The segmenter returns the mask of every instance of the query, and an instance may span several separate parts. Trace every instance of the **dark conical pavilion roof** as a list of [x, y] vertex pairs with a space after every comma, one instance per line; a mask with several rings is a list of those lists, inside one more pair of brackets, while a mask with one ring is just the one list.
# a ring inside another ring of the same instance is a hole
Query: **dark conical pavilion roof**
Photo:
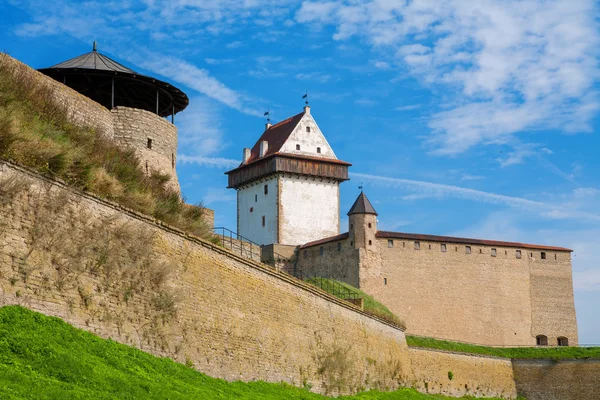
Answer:
[[369, 214], [378, 215], [374, 208], [362, 190], [360, 194], [352, 206], [350, 210], [347, 215], [358, 214]]
[[94, 45], [93, 51], [68, 60], [52, 66], [51, 68], [62, 69], [75, 68], [97, 70], [113, 72], [119, 72], [131, 74], [137, 74], [136, 72], [130, 69], [102, 54], [97, 52], [96, 46]]
[[146, 110], [164, 117], [180, 112], [187, 107], [189, 100], [186, 94], [176, 87], [168, 83], [149, 76], [142, 75], [102, 54], [97, 51], [96, 43], [94, 42], [93, 51], [89, 52], [47, 68], [39, 69], [39, 71], [66, 85], [97, 102], [110, 109], [116, 106], [124, 106]]

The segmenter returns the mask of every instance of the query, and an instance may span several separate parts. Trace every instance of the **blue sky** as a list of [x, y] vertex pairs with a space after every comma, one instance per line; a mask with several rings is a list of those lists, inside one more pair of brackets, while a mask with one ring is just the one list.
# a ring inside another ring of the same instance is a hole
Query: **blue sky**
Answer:
[[178, 173], [187, 202], [201, 202], [216, 211], [216, 225], [235, 228], [235, 191], [226, 189], [225, 171], [240, 162], [242, 147], [251, 147], [264, 129], [263, 113], [269, 106], [274, 122], [302, 111], [302, 94], [308, 89], [312, 113], [339, 158], [353, 163], [350, 181], [341, 185], [342, 212], [350, 208], [361, 182], [379, 214], [379, 229], [538, 243], [572, 248], [575, 292], [581, 343], [600, 344], [600, 211], [599, 64], [598, 4], [593, 1], [418, 1], [316, 1], [250, 0], [42, 1], [0, 1], [0, 49], [36, 68], [46, 67], [91, 50], [93, 40], [98, 41], [99, 50], [135, 70], [173, 82], [189, 94], [190, 106], [175, 118], [180, 131]]

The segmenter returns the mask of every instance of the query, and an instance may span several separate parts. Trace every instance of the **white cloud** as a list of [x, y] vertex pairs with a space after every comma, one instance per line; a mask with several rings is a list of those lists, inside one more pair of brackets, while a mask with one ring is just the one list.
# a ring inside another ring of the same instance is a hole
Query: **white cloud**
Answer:
[[238, 160], [216, 157], [189, 156], [181, 153], [178, 160], [183, 164], [195, 164], [200, 166], [204, 166], [213, 167], [221, 169], [228, 169], [237, 167], [241, 162]]
[[[220, 126], [220, 116], [217, 108], [209, 99], [202, 97], [195, 97], [190, 100], [190, 105], [182, 112], [176, 115], [175, 119], [178, 129], [179, 149], [184, 151], [187, 156], [205, 156], [219, 153], [224, 147], [223, 142], [223, 133]], [[182, 161], [181, 156], [178, 161]]]
[[[524, 1], [464, 1], [460, 0], [395, 2], [371, 0], [362, 2], [333, 2], [305, 1], [296, 15], [297, 22], [329, 24], [337, 27], [332, 39], [342, 41], [353, 36], [360, 36], [383, 54], [395, 54], [388, 62], [403, 62], [407, 70], [426, 84], [445, 85], [444, 95], [454, 99], [451, 109], [434, 114], [429, 125], [433, 132], [427, 143], [439, 154], [451, 155], [461, 153], [477, 145], [504, 142], [519, 132], [547, 129], [571, 132], [589, 131], [591, 120], [599, 110], [598, 95], [594, 85], [600, 75], [598, 60], [600, 39], [596, 19], [598, 11], [595, 1], [583, 0], [573, 2], [532, 0]], [[518, 154], [507, 163], [519, 162]]]
[[131, 56], [131, 59], [140, 66], [155, 73], [168, 77], [174, 81], [181, 83], [195, 90], [228, 106], [246, 114], [256, 116], [261, 116], [260, 111], [246, 107], [248, 100], [245, 96], [230, 88], [215, 78], [211, 76], [207, 70], [200, 68], [184, 60], [178, 58], [166, 56], [160, 56], [153, 53], [148, 53], [143, 56], [141, 55]]
[[571, 204], [566, 205], [546, 203], [519, 197], [509, 196], [463, 187], [422, 181], [388, 177], [359, 173], [349, 173], [351, 177], [364, 180], [380, 186], [396, 189], [411, 190], [412, 194], [403, 194], [403, 199], [414, 200], [429, 198], [440, 198], [451, 197], [465, 199], [478, 202], [503, 206], [535, 212], [542, 218], [557, 219], [572, 219], [590, 222], [595, 221], [600, 221], [600, 214], [576, 208]]
[[202, 199], [203, 205], [208, 206], [215, 203], [219, 202], [223, 202], [230, 203], [236, 201], [236, 196], [235, 192], [225, 188], [219, 187], [208, 187]]
[[421, 105], [419, 104], [415, 104], [411, 105], [401, 106], [394, 108], [394, 110], [399, 111], [408, 111], [415, 110], [421, 108]]
[[471, 175], [467, 174], [463, 174], [461, 178], [461, 181], [467, 181], [482, 180], [486, 178], [483, 176]]

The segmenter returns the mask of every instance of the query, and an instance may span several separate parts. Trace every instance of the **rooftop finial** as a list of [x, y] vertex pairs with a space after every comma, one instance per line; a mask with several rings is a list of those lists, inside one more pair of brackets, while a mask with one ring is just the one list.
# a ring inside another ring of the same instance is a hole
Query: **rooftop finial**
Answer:
[[96, 52], [97, 50], [97, 43], [95, 40], [93, 43], [93, 51]]
[[305, 101], [305, 105], [307, 106], [309, 105], [308, 96], [308, 92], [306, 89], [306, 93], [302, 96], [302, 99], [306, 99]]
[[265, 125], [265, 129], [269, 129], [272, 125], [270, 121], [270, 106], [267, 111], [263, 115], [267, 117], [267, 121]]

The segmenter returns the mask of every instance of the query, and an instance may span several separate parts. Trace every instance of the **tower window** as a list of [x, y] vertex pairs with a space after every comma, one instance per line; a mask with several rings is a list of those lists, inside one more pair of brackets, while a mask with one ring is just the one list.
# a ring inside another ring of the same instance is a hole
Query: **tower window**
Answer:
[[300, 144], [296, 144], [296, 150], [299, 151], [300, 151], [301, 147], [300, 148]]
[[320, 248], [320, 255], [323, 256], [324, 254], [324, 248], [322, 245]]
[[152, 140], [153, 139], [149, 138], [147, 140], [147, 147], [148, 149], [152, 149]]
[[253, 207], [250, 207], [250, 210], [249, 210], [251, 214], [253, 211]]
[[429, 244], [428, 247], [429, 250], [431, 250], [431, 244]]
[[522, 255], [521, 252], [521, 250], [516, 250], [516, 254], [515, 254], [517, 259], [520, 259]]
[[491, 255], [492, 257], [496, 257], [497, 253], [497, 249], [493, 248], [491, 250]]
[[388, 242], [388, 247], [394, 247], [394, 241], [391, 239], [389, 239]]
[[533, 254], [534, 253], [530, 252], [530, 258], [533, 258]]
[[311, 129], [308, 125], [306, 128], [306, 132], [311, 132]]
[[414, 249], [416, 250], [420, 250], [420, 242], [415, 241], [414, 244]]
[[447, 251], [447, 247], [446, 244], [441, 244], [441, 252], [445, 252]]
[[387, 285], [387, 278], [384, 278], [384, 285]]
[[466, 254], [471, 254], [471, 246], [466, 246], [465, 249]]
[[372, 224], [370, 223], [368, 223], [368, 228], [371, 228], [372, 226]]
[[172, 154], [172, 167], [174, 170], [175, 166], [175, 157], [173, 152]]
[[255, 202], [257, 202], [257, 196], [255, 193]]
[[555, 260], [557, 260], [557, 254], [555, 254]]
[[264, 194], [267, 195], [268, 193], [268, 185], [264, 185]]
[[265, 227], [266, 223], [266, 217], [264, 216], [262, 216], [262, 226]]
[[321, 148], [319, 147], [317, 147], [317, 153], [321, 153]]
[[541, 259], [546, 259], [546, 252], [541, 252]]
[[368, 243], [370, 245], [372, 245], [372, 240], [369, 240]]
[[557, 341], [558, 346], [568, 346], [568, 338], [564, 337], [559, 337], [558, 336]]
[[480, 249], [479, 253], [482, 254], [483, 252], [481, 248]]

